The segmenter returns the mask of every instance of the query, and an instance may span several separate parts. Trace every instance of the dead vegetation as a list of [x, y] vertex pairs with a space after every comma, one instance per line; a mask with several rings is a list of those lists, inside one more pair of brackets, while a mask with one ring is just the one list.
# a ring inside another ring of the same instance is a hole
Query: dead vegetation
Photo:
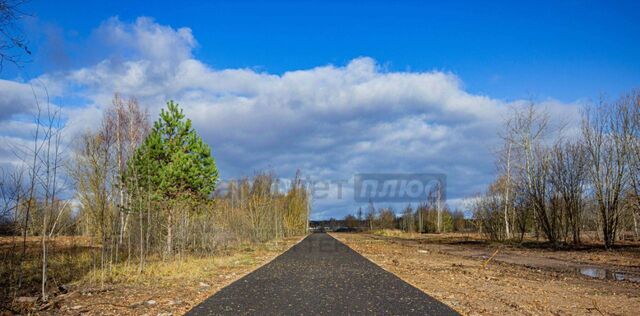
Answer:
[[[94, 267], [90, 248], [82, 246], [82, 251], [74, 254], [74, 259], [67, 262], [57, 257], [50, 258], [50, 263], [72, 263], [78, 266], [73, 269], [52, 269], [52, 271], [72, 271], [73, 275], [61, 276], [51, 275], [54, 279], [70, 281], [67, 283], [60, 283], [56, 289], [50, 289], [51, 297], [45, 304], [36, 296], [29, 296], [29, 291], [25, 289], [25, 295], [16, 297], [8, 311], [46, 315], [136, 315], [144, 314], [157, 315], [176, 315], [184, 313], [222, 288], [271, 260], [301, 239], [293, 237], [260, 244], [243, 244], [228, 248], [214, 256], [205, 256], [189, 255], [171, 260], [150, 260], [143, 273], [138, 273], [137, 265], [124, 262], [103, 270]], [[59, 247], [53, 248], [58, 256], [80, 247], [84, 239], [61, 238], [59, 243], [51, 242]], [[0, 245], [5, 246], [9, 244], [4, 237]], [[105, 285], [99, 286], [104, 279]], [[35, 263], [40, 262], [34, 257]]]
[[582, 275], [576, 269], [583, 266], [596, 267], [607, 267], [613, 270], [640, 273], [640, 244], [629, 242], [613, 250], [605, 250], [601, 244], [572, 250], [551, 250], [531, 240], [523, 245], [488, 242], [479, 234], [409, 234], [388, 231], [375, 234], [349, 234], [333, 233], [335, 237], [353, 249], [399, 277], [464, 314], [473, 315], [495, 315], [506, 314], [535, 315], [544, 314], [601, 315], [635, 315], [640, 308], [640, 283], [593, 278]]
[[579, 245], [581, 241], [581, 232], [587, 230], [596, 231], [602, 244], [608, 248], [631, 237], [637, 242], [640, 238], [638, 223], [640, 207], [640, 92], [633, 91], [613, 101], [603, 99], [596, 105], [584, 108], [580, 124], [568, 125], [561, 120], [553, 119], [549, 111], [533, 104], [525, 107], [515, 107], [505, 122], [501, 136], [504, 141], [504, 148], [497, 153], [498, 176], [485, 192], [468, 201], [481, 231], [492, 239], [501, 241], [522, 240], [526, 234], [532, 233], [544, 238], [554, 247], [561, 247], [568, 243]]

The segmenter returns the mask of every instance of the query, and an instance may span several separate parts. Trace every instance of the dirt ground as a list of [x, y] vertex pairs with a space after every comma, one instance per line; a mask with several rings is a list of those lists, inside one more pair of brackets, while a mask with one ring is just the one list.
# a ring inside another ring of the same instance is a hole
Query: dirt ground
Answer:
[[551, 250], [531, 245], [527, 247], [492, 244], [475, 235], [448, 234], [434, 235], [417, 235], [399, 234], [392, 236], [370, 234], [332, 233], [332, 235], [372, 261], [428, 294], [442, 301], [463, 314], [470, 315], [567, 315], [638, 315], [640, 311], [640, 283], [606, 279], [607, 275], [598, 275], [594, 278], [579, 274], [580, 269], [606, 268], [610, 271], [630, 273], [626, 277], [640, 275], [640, 245], [628, 245], [612, 251], [590, 247], [573, 250]]
[[86, 282], [91, 276], [87, 275], [70, 284], [67, 293], [55, 295], [44, 305], [38, 301], [17, 303], [23, 312], [45, 315], [181, 315], [216, 292], [276, 257], [301, 239], [297, 237], [260, 245], [248, 246], [233, 250], [225, 254], [202, 258], [189, 258], [167, 262], [151, 262], [143, 275], [137, 276], [135, 267], [119, 267], [120, 274], [114, 282], [108, 282], [101, 286], [95, 282]]

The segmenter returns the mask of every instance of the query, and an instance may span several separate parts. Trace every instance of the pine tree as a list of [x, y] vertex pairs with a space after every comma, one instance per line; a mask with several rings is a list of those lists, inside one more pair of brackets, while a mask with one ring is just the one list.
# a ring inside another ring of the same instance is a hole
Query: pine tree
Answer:
[[190, 120], [186, 119], [182, 111], [176, 103], [169, 101], [166, 109], [161, 110], [160, 117], [155, 123], [150, 133], [136, 152], [128, 167], [128, 176], [135, 179], [129, 183], [136, 183], [140, 192], [149, 193], [154, 200], [158, 201], [166, 215], [166, 227], [167, 231], [166, 250], [169, 255], [173, 251], [173, 217], [177, 202], [186, 201], [196, 201], [206, 199], [215, 188], [218, 177], [218, 171], [209, 146], [202, 139], [193, 128]]

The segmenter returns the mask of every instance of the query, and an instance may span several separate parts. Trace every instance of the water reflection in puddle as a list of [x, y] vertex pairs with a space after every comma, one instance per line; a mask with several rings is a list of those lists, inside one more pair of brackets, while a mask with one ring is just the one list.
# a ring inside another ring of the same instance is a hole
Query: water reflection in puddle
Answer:
[[583, 267], [578, 269], [580, 274], [594, 278], [621, 281], [640, 282], [640, 275], [623, 272], [612, 271], [608, 269], [595, 267]]

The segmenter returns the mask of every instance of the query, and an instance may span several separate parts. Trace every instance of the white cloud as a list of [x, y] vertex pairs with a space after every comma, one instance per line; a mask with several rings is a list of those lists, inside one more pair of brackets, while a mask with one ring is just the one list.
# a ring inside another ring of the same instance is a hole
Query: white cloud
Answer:
[[106, 46], [110, 48], [110, 52], [120, 58], [140, 58], [161, 64], [170, 64], [182, 60], [189, 59], [192, 55], [192, 50], [197, 44], [189, 28], [180, 28], [176, 30], [168, 26], [161, 25], [154, 22], [152, 18], [142, 17], [138, 18], [133, 24], [122, 23], [117, 17], [113, 17], [102, 23], [96, 31], [94, 35]]
[[22, 114], [28, 114], [33, 110], [34, 106], [32, 102], [33, 98], [31, 89], [28, 84], [12, 81], [0, 79], [0, 95], [3, 95], [0, 99], [0, 122], [4, 121], [14, 116]]
[[[290, 71], [278, 76], [247, 69], [214, 69], [193, 57], [192, 50], [197, 44], [189, 28], [176, 29], [155, 23], [150, 18], [140, 18], [131, 24], [112, 18], [100, 25], [93, 36], [103, 39], [108, 51], [99, 63], [61, 73], [41, 76], [56, 85], [56, 95], [84, 100], [84, 107], [64, 108], [69, 120], [69, 134], [97, 125], [101, 108], [109, 103], [114, 92], [136, 97], [149, 108], [153, 119], [169, 98], [179, 102], [198, 131], [211, 146], [223, 176], [230, 177], [253, 174], [256, 170], [271, 169], [281, 176], [292, 176], [297, 168], [316, 179], [350, 179], [356, 172], [439, 172], [447, 174], [450, 199], [456, 200], [479, 191], [491, 180], [494, 169], [492, 150], [498, 147], [497, 132], [508, 107], [505, 102], [485, 96], [467, 93], [462, 87], [461, 80], [453, 74], [440, 72], [400, 72], [386, 71], [370, 57], [355, 58], [344, 66], [327, 65], [309, 69]], [[352, 197], [316, 200], [315, 209], [329, 215], [340, 216], [353, 209]], [[28, 104], [20, 92], [7, 101], [0, 101], [2, 108], [0, 119], [17, 114], [16, 104]], [[554, 115], [576, 115], [576, 105], [553, 105]], [[9, 81], [0, 81], [0, 91], [5, 91], [4, 85], [19, 85]]]

